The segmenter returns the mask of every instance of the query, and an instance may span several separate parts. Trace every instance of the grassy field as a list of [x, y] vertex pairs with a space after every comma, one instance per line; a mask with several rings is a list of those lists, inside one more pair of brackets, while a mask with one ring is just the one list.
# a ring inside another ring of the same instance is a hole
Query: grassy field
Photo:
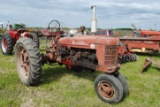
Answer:
[[[44, 65], [41, 80], [39, 85], [33, 87], [29, 87], [22, 84], [16, 72], [14, 56], [3, 56], [0, 50], [0, 107], [160, 107], [160, 103], [159, 99], [160, 93], [160, 87], [159, 83], [160, 79], [160, 74], [159, 70], [154, 67], [149, 68], [147, 72], [143, 73], [140, 72], [142, 68], [144, 60], [147, 55], [138, 55], [138, 62], [132, 62], [121, 65], [121, 72], [127, 79], [129, 87], [130, 94], [125, 100], [120, 103], [112, 105], [107, 104], [101, 101], [96, 95], [93, 87], [94, 83], [94, 79], [101, 73], [98, 72], [92, 73], [85, 71], [80, 72], [82, 73], [77, 73], [73, 71], [66, 70], [64, 66], [60, 66], [56, 64], [52, 65], [54, 66]], [[153, 58], [160, 61], [158, 55], [154, 55]]]

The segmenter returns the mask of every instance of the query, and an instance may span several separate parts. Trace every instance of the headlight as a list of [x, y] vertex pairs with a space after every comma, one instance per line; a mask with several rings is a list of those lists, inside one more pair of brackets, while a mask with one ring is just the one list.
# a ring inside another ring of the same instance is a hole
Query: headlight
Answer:
[[95, 44], [90, 44], [90, 48], [93, 49], [95, 49], [96, 45], [95, 47]]

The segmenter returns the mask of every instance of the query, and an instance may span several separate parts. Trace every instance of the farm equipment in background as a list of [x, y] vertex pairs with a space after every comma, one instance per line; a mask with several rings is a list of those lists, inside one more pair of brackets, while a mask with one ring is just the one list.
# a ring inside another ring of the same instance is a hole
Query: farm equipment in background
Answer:
[[142, 73], [148, 69], [151, 65], [152, 64], [153, 64], [158, 68], [160, 68], [160, 64], [150, 57], [147, 57], [145, 60], [142, 71], [141, 70]]
[[6, 23], [7, 25], [7, 22], [0, 22], [0, 40], [2, 35], [6, 30], [4, 27]]
[[[129, 50], [128, 45], [127, 44], [123, 45], [123, 44], [121, 41], [118, 48], [118, 61], [120, 64], [128, 62], [132, 62], [137, 61], [137, 57], [136, 53], [133, 52]], [[98, 36], [103, 36], [116, 37], [113, 31], [114, 30], [98, 30], [97, 33]]]
[[[132, 24], [132, 26], [133, 26], [135, 30], [134, 31], [134, 37], [120, 37], [120, 41], [125, 45], [128, 45], [128, 49], [134, 52], [149, 53], [155, 52], [158, 53], [160, 52], [160, 32], [151, 30], [140, 30], [139, 28], [139, 30], [135, 27], [136, 26]], [[146, 58], [144, 64], [142, 71], [143, 72], [153, 63], [155, 65], [159, 68], [160, 68], [160, 64], [159, 64], [154, 60], [151, 58]]]
[[96, 35], [107, 36], [113, 36], [114, 38], [115, 34], [113, 31], [114, 30], [110, 30], [104, 29], [106, 30], [98, 30], [96, 34]]
[[160, 32], [159, 31], [149, 30], [145, 30], [137, 29], [135, 25], [133, 23], [132, 26], [134, 29], [134, 36], [137, 37], [147, 37], [156, 36], [160, 36]]
[[120, 37], [120, 41], [125, 45], [127, 44], [130, 51], [131, 50], [133, 52], [149, 53], [152, 52], [159, 52], [160, 48], [160, 32], [156, 31], [146, 30], [137, 30], [137, 29], [133, 24], [132, 27], [133, 25], [135, 29], [134, 32], [134, 37], [130, 37], [128, 36], [124, 37]]
[[[123, 99], [128, 95], [128, 85], [126, 80], [124, 76], [119, 72], [120, 66], [118, 63], [118, 49], [119, 39], [117, 38], [112, 37], [92, 36], [88, 35], [76, 34], [70, 37], [64, 37], [64, 33], [65, 32], [61, 31], [60, 24], [57, 20], [54, 20], [49, 23], [49, 36], [53, 38], [51, 39], [50, 43], [51, 43], [50, 47], [46, 50], [46, 54], [40, 54], [40, 52], [35, 43], [29, 38], [24, 37], [19, 39], [16, 44], [15, 49], [16, 68], [20, 79], [25, 85], [34, 85], [38, 83], [40, 79], [40, 77], [42, 70], [42, 65], [47, 64], [49, 64], [58, 63], [60, 66], [65, 65], [67, 69], [76, 71], [87, 70], [93, 72], [96, 70], [103, 72], [103, 74], [100, 74], [95, 80], [94, 88], [96, 93], [101, 100], [107, 103], [113, 104], [119, 102]], [[56, 26], [51, 27], [51, 25], [55, 25]]]
[[121, 41], [120, 43], [121, 43], [118, 49], [118, 60], [120, 64], [128, 62], [132, 62], [137, 61], [137, 57], [136, 53], [130, 51], [128, 48], [127, 43], [126, 45], [122, 45]]
[[1, 45], [0, 44], [2, 52], [4, 55], [11, 55], [13, 50], [13, 48], [17, 41], [20, 37], [27, 37], [32, 38], [38, 47], [39, 47], [39, 40], [37, 34], [29, 32], [26, 28], [24, 24], [15, 24], [13, 25], [9, 24], [7, 25], [8, 29], [7, 27], [8, 30], [3, 33], [1, 39], [1, 43], [0, 41]]

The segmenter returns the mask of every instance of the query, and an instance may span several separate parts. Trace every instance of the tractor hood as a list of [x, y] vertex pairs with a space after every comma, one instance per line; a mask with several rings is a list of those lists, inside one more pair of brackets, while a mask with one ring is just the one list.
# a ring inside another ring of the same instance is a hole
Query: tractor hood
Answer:
[[119, 41], [119, 39], [114, 37], [108, 37], [96, 36], [90, 35], [88, 36], [84, 35], [80, 35], [82, 36], [67, 37], [66, 37], [59, 39], [59, 45], [62, 46], [66, 46], [76, 48], [81, 48], [94, 49], [97, 47], [95, 46], [99, 44], [104, 45], [118, 45]]

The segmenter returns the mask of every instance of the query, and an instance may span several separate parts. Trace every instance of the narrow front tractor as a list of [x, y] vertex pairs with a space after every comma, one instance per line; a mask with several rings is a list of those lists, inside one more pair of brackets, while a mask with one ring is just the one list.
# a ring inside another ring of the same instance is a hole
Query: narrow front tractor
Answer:
[[[40, 54], [40, 52], [35, 43], [32, 39], [25, 37], [19, 39], [16, 44], [15, 51], [15, 56], [16, 66], [19, 77], [23, 84], [28, 85], [28, 86], [37, 84], [39, 82], [42, 70], [42, 65], [43, 65], [47, 63], [53, 64], [51, 63], [58, 63], [60, 66], [65, 65], [67, 69], [71, 69], [77, 71], [85, 70], [85, 69], [89, 70], [93, 72], [97, 70], [103, 72], [103, 73], [96, 77], [94, 85], [95, 91], [99, 98], [105, 102], [108, 103], [112, 104], [120, 102], [123, 99], [128, 95], [128, 87], [127, 82], [125, 78], [119, 71], [120, 67], [118, 64], [118, 48], [119, 40], [118, 38], [108, 37], [95, 36], [89, 35], [76, 34], [72, 36], [68, 37], [64, 37], [64, 33], [60, 28], [60, 23], [56, 20], [54, 20], [49, 23], [50, 33], [49, 33], [52, 38], [51, 40], [49, 49], [46, 50], [46, 54]], [[50, 27], [54, 22], [55, 24], [59, 26], [57, 27], [52, 28]]]
[[36, 33], [32, 33], [30, 32], [26, 29], [24, 24], [17, 24], [11, 25], [9, 24], [7, 25], [9, 29], [5, 32], [3, 33], [0, 41], [0, 44], [2, 52], [4, 55], [11, 55], [13, 51], [13, 47], [14, 47], [18, 39], [22, 37], [27, 37], [32, 38], [38, 47], [39, 47], [39, 41], [38, 37]]

